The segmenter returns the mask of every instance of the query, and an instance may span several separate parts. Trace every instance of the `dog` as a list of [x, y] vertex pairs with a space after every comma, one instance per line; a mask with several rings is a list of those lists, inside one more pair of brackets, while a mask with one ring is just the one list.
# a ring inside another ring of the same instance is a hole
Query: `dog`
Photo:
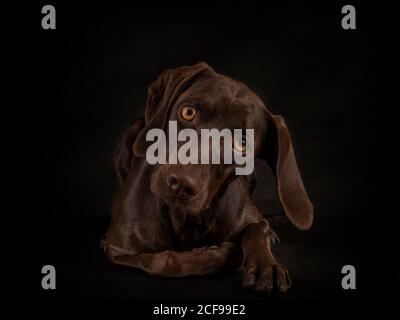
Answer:
[[113, 200], [110, 226], [102, 241], [102, 247], [112, 262], [121, 265], [138, 268], [152, 275], [168, 277], [181, 277], [210, 274], [234, 267], [241, 267], [244, 287], [260, 292], [287, 291], [292, 285], [287, 268], [278, 262], [271, 252], [271, 245], [277, 238], [266, 219], [255, 206], [251, 198], [256, 182], [255, 172], [249, 175], [234, 175], [235, 164], [148, 164], [145, 156], [149, 143], [146, 139], [147, 132], [154, 128], [164, 129], [169, 121], [177, 121], [180, 128], [191, 128], [198, 131], [202, 128], [254, 128], [254, 154], [267, 162], [276, 178], [280, 201], [287, 218], [298, 228], [304, 230], [309, 229], [313, 220], [313, 207], [306, 192], [296, 161], [289, 133], [284, 120], [281, 116], [270, 113], [260, 98], [244, 84], [227, 76], [219, 74], [204, 62], [191, 66], [187, 66], [165, 71], [150, 85], [143, 118], [135, 120], [125, 132], [113, 155], [120, 188]]

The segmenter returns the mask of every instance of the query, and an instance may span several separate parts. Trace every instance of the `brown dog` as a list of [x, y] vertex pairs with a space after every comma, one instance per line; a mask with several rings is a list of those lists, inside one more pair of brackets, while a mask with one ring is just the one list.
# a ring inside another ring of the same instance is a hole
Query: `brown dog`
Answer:
[[149, 87], [144, 119], [135, 120], [125, 133], [115, 153], [115, 165], [121, 188], [113, 202], [111, 223], [102, 244], [109, 257], [114, 263], [139, 268], [151, 274], [169, 277], [179, 277], [208, 274], [222, 270], [231, 264], [234, 253], [239, 251], [243, 270], [243, 285], [259, 291], [271, 291], [275, 285], [280, 292], [290, 288], [291, 282], [287, 269], [276, 261], [269, 246], [275, 235], [268, 223], [252, 202], [251, 194], [255, 186], [255, 175], [239, 176], [234, 175], [235, 164], [198, 164], [169, 164], [149, 165], [144, 157], [147, 148], [146, 133], [153, 128], [165, 129], [168, 120], [176, 120], [180, 129], [189, 127], [198, 131], [202, 128], [253, 128], [255, 133], [254, 147], [256, 156], [267, 161], [277, 179], [279, 196], [286, 215], [293, 224], [303, 230], [311, 226], [313, 218], [313, 208], [306, 193], [296, 162], [288, 130], [282, 117], [271, 114], [257, 95], [244, 84], [215, 72], [205, 62], [193, 66], [167, 70]]

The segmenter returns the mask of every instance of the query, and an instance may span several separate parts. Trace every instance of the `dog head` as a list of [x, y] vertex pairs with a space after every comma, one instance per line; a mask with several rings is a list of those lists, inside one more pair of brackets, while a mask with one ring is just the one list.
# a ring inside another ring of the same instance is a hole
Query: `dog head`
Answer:
[[[134, 150], [124, 154], [125, 160], [119, 159], [119, 163], [130, 162], [129, 156], [144, 157], [151, 142], [147, 141], [146, 136], [151, 129], [161, 129], [167, 132], [167, 124], [171, 121], [176, 121], [178, 131], [187, 128], [194, 130], [200, 138], [202, 129], [216, 129], [220, 132], [227, 129], [230, 133], [235, 129], [254, 129], [254, 139], [251, 144], [251, 153], [267, 161], [277, 179], [280, 200], [287, 216], [299, 229], [307, 229], [312, 225], [313, 209], [303, 185], [294, 154], [289, 133], [282, 117], [270, 113], [259, 97], [244, 84], [228, 77], [217, 73], [203, 62], [193, 66], [167, 70], [149, 87], [145, 115], [144, 125], [134, 141], [124, 142]], [[150, 181], [151, 191], [159, 196], [171, 207], [179, 208], [188, 214], [198, 214], [210, 207], [215, 199], [222, 194], [228, 185], [238, 177], [234, 171], [240, 165], [236, 163], [226, 164], [222, 159], [219, 164], [157, 164]], [[241, 141], [232, 140], [232, 151], [242, 154], [248, 152], [243, 136]], [[221, 152], [219, 156], [221, 159], [226, 155]], [[204, 142], [199, 142], [200, 150]], [[183, 144], [178, 142], [177, 149]]]

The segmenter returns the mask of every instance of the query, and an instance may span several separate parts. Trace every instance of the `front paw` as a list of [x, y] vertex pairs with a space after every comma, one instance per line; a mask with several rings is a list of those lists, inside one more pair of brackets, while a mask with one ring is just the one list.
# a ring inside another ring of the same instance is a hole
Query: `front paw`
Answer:
[[254, 290], [258, 292], [271, 292], [274, 288], [281, 292], [285, 292], [290, 289], [291, 285], [291, 281], [290, 276], [286, 267], [276, 262], [272, 263], [266, 258], [262, 257], [259, 257], [255, 259], [246, 259], [244, 266], [243, 282], [243, 286], [250, 289]]
[[274, 232], [270, 227], [267, 231], [267, 235], [272, 244], [276, 244], [280, 243], [280, 239], [276, 232]]

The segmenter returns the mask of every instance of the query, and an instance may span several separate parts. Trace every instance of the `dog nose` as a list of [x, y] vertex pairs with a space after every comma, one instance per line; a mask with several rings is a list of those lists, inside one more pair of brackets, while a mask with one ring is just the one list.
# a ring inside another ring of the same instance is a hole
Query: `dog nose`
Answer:
[[179, 189], [179, 184], [177, 176], [175, 174], [171, 174], [168, 178], [168, 184], [171, 189], [172, 190], [177, 191], [175, 190]]
[[170, 174], [167, 180], [168, 185], [170, 189], [175, 196], [179, 195], [188, 196], [192, 196], [196, 194], [197, 193], [195, 183], [189, 176], [185, 175], [184, 176], [180, 176], [176, 174]]

